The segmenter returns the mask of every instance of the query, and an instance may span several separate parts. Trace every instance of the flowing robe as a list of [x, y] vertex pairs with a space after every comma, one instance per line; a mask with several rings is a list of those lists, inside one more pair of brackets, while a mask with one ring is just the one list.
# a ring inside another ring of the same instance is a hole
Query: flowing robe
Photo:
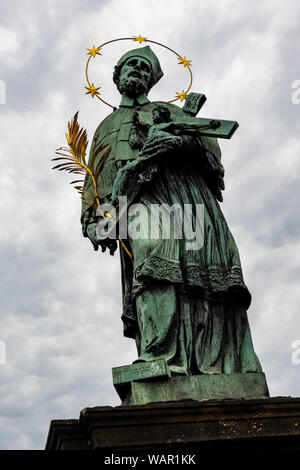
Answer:
[[[162, 218], [151, 219], [152, 227], [158, 236], [137, 238], [129, 235], [127, 242], [133, 256], [132, 261], [121, 248], [121, 256], [124, 335], [136, 339], [139, 354], [138, 361], [147, 361], [164, 358], [173, 374], [260, 372], [261, 367], [253, 348], [247, 313], [252, 298], [244, 282], [238, 250], [216, 198], [214, 178], [222, 176], [221, 154], [215, 138], [195, 138], [195, 145], [159, 161], [155, 173], [150, 182], [144, 184], [134, 203], [143, 204], [147, 211], [148, 216], [142, 213], [131, 213], [128, 217], [128, 225], [138, 222], [141, 233], [149, 233], [149, 215], [153, 205], [178, 205], [183, 211], [186, 203], [194, 207], [198, 204], [204, 208], [203, 245], [200, 249], [187, 249], [190, 241], [183, 230], [183, 238], [177, 239], [172, 235], [164, 239]], [[112, 150], [98, 181], [99, 194], [103, 201], [109, 202], [117, 172], [129, 160], [137, 158], [138, 150], [129, 145], [129, 137], [134, 121], [134, 113], [139, 109], [149, 113], [159, 104], [169, 107], [172, 120], [180, 120], [184, 114], [181, 108], [169, 103], [145, 103], [140, 108], [122, 107], [115, 111], [102, 122], [95, 133], [93, 145], [101, 143], [110, 145]], [[91, 209], [83, 205], [82, 217], [83, 233], [87, 236], [87, 225], [94, 221]], [[197, 226], [196, 213], [192, 213], [192, 227]], [[91, 183], [87, 177], [85, 188]]]

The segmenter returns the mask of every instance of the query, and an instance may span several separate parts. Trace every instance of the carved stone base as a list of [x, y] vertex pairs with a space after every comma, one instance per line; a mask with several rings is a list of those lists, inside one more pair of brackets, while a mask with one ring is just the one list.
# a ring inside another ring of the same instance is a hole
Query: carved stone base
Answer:
[[276, 452], [282, 450], [300, 450], [300, 398], [279, 397], [275, 398], [228, 400], [217, 400], [164, 403], [139, 406], [100, 407], [86, 408], [81, 412], [79, 420], [57, 420], [51, 422], [47, 443], [46, 450], [85, 449], [101, 451], [101, 455], [108, 456], [121, 452], [129, 455], [136, 450], [148, 454], [163, 452], [171, 454], [182, 452], [186, 454], [196, 453], [199, 464], [204, 451], [208, 450], [212, 456], [219, 450], [226, 451], [239, 450], [248, 451], [245, 456], [250, 457], [255, 450]]

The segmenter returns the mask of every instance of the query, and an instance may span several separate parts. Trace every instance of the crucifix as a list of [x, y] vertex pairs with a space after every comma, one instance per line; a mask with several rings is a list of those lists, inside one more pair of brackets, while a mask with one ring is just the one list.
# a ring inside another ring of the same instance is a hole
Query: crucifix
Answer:
[[[197, 118], [196, 116], [206, 101], [206, 95], [192, 92], [187, 97], [184, 105], [182, 109], [183, 113], [180, 120], [172, 120], [169, 110], [162, 105], [159, 105], [155, 108], [147, 112], [140, 110], [136, 112], [136, 120], [138, 124], [148, 129], [148, 139], [156, 134], [169, 133], [176, 135], [195, 135], [199, 137], [219, 138], [230, 139], [238, 127], [238, 123], [236, 121], [205, 118]], [[122, 237], [126, 236], [127, 225], [124, 221], [124, 215], [127, 220], [127, 210], [129, 205], [133, 203], [146, 180], [149, 184], [152, 175], [149, 175], [149, 168], [151, 173], [157, 167], [150, 166], [150, 159], [147, 157], [137, 157], [135, 161], [131, 161], [120, 170], [117, 175], [114, 183], [114, 187], [112, 195], [112, 203], [116, 208], [117, 212], [117, 216], [106, 221], [102, 219], [98, 228], [101, 233], [110, 238], [115, 238], [117, 230], [122, 233]], [[119, 198], [126, 194], [126, 205]], [[142, 172], [147, 166], [146, 174]], [[125, 227], [125, 232], [121, 229]]]
[[[238, 123], [235, 121], [204, 118], [196, 118], [196, 120], [190, 120], [191, 126], [194, 122], [195, 127], [199, 126], [199, 130], [198, 132], [200, 136], [203, 136], [219, 138], [230, 139], [238, 127]], [[182, 109], [184, 112], [193, 117], [195, 117], [203, 106], [206, 101], [206, 97], [204, 94], [200, 94], [192, 92], [188, 96]]]

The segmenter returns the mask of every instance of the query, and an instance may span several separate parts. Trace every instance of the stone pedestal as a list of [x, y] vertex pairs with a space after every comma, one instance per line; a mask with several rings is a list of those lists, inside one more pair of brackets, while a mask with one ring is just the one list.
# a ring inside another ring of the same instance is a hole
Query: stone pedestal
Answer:
[[52, 420], [50, 426], [46, 446], [46, 450], [90, 450], [90, 449], [87, 437], [83, 433], [78, 419], [71, 419], [67, 420]]
[[180, 452], [201, 454], [204, 450], [262, 450], [275, 452], [279, 450], [300, 450], [300, 398], [280, 397], [276, 398], [208, 400], [158, 403], [139, 406], [99, 407], [82, 409], [79, 420], [60, 420], [51, 422], [47, 443], [46, 450], [86, 449], [101, 450], [103, 455], [110, 455], [119, 451], [129, 455], [134, 451], [142, 451], [150, 454], [161, 452], [175, 453]]

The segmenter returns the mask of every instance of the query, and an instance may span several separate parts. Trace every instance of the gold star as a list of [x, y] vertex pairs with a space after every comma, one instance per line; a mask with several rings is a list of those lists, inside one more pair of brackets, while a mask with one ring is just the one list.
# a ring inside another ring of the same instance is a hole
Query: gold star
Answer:
[[141, 44], [142, 42], [146, 42], [147, 41], [146, 37], [141, 37], [141, 35], [137, 36], [133, 36], [133, 40], [136, 41], [140, 42], [138, 43]]
[[91, 94], [92, 97], [100, 95], [100, 92], [98, 90], [102, 87], [95, 87], [93, 83], [92, 84], [92, 85], [88, 87], [84, 87], [88, 90], [85, 94]]
[[188, 95], [186, 94], [184, 90], [183, 89], [181, 93], [177, 92], [176, 91], [177, 98], [179, 98], [181, 102], [186, 99]]
[[97, 55], [103, 55], [99, 52], [101, 49], [100, 47], [96, 48], [94, 45], [91, 49], [87, 49], [88, 51], [87, 55], [90, 55], [94, 57]]
[[185, 56], [184, 57], [180, 57], [179, 59], [179, 63], [177, 64], [182, 64], [185, 66], [183, 67], [190, 66], [191, 66], [191, 60], [187, 60]]

